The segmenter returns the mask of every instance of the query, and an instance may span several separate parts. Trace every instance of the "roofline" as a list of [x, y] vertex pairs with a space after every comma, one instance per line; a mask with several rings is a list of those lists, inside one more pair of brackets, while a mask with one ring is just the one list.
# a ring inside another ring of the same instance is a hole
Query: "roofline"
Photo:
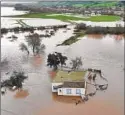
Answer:
[[57, 81], [59, 82], [52, 81], [52, 83], [58, 83], [71, 82], [86, 82], [83, 78], [82, 80], [76, 81], [61, 81], [63, 82]]

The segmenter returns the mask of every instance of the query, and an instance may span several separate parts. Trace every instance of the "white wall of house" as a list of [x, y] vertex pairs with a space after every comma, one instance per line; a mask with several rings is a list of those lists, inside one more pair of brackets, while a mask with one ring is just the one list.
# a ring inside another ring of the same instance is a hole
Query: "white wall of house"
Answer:
[[58, 92], [58, 90], [55, 90], [53, 87], [56, 86], [62, 85], [64, 83], [52, 83], [52, 88], [52, 92]]
[[91, 13], [91, 16], [95, 16], [95, 13]]
[[59, 88], [58, 91], [58, 95], [63, 95], [63, 88]]
[[101, 14], [99, 13], [95, 14], [98, 16], [101, 16]]
[[114, 11], [114, 14], [119, 15], [124, 14], [124, 12], [122, 11]]
[[[80, 96], [81, 94], [85, 94], [85, 88], [60, 88], [58, 90], [58, 95], [72, 96]], [[69, 94], [67, 93], [67, 89], [71, 89], [71, 93]], [[77, 94], [76, 91], [78, 89], [80, 90], [80, 94]]]

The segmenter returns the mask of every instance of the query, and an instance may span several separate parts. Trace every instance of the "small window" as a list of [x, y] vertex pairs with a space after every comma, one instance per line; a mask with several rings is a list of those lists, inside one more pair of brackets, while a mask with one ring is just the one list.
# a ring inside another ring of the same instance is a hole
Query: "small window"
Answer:
[[80, 89], [76, 89], [76, 94], [81, 94], [81, 90]]
[[71, 89], [66, 89], [67, 94], [71, 94]]
[[57, 87], [55, 86], [52, 87], [54, 88], [52, 89], [57, 90]]

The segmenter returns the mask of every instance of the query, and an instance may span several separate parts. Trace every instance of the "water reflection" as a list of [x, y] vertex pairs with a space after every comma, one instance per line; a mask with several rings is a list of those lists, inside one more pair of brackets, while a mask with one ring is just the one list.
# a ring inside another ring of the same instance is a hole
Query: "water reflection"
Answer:
[[21, 98], [26, 98], [29, 94], [28, 90], [20, 89], [22, 90], [18, 90], [14, 96], [14, 98], [18, 99]]
[[51, 79], [54, 79], [55, 75], [56, 77], [57, 72], [55, 71], [51, 71], [47, 72], [50, 74]]
[[79, 101], [82, 102], [82, 100], [80, 96], [60, 96], [56, 94], [58, 93], [52, 93], [52, 97], [54, 101], [57, 101], [63, 103], [67, 103], [65, 104], [70, 103], [74, 104]]
[[[86, 36], [90, 39], [105, 39], [106, 35], [96, 34], [90, 34]], [[124, 35], [109, 35], [112, 39], [116, 39], [114, 40], [120, 41], [124, 39]]]
[[124, 39], [124, 35], [114, 35], [115, 40], [120, 41]]
[[94, 39], [103, 39], [104, 35], [98, 34], [90, 34], [86, 36], [89, 38]]
[[30, 64], [31, 62], [32, 66], [36, 67], [40, 67], [42, 64], [42, 60], [43, 62], [42, 56], [38, 55], [34, 56], [33, 55], [30, 59]]

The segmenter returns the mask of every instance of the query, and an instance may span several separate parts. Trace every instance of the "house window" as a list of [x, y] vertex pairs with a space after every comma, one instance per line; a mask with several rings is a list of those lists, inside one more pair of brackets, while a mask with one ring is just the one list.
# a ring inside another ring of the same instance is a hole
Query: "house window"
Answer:
[[80, 89], [76, 89], [76, 94], [81, 94], [81, 90]]
[[57, 90], [57, 87], [55, 86], [52, 87], [54, 88], [52, 89]]
[[71, 94], [71, 89], [66, 89], [67, 94]]

